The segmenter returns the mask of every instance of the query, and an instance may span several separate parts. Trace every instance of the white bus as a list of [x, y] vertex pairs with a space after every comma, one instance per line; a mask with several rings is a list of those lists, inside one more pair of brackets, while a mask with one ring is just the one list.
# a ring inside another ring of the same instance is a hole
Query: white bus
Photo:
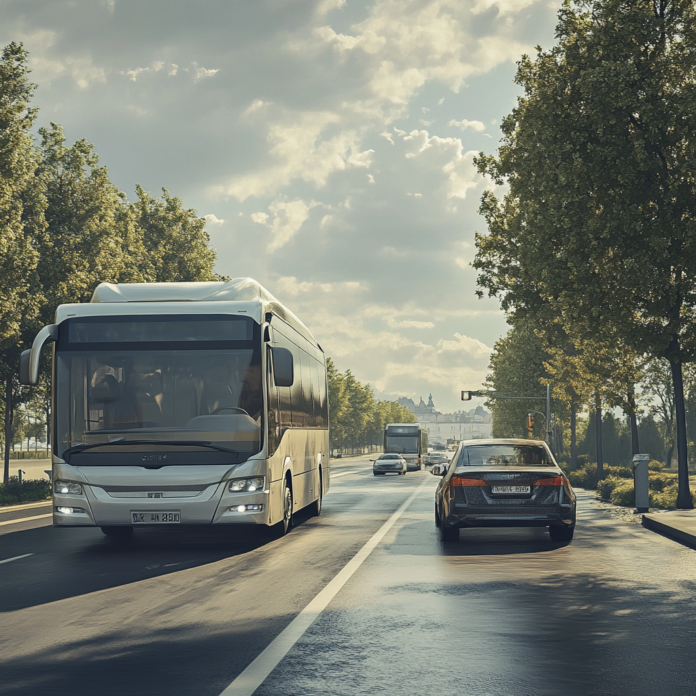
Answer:
[[398, 453], [406, 459], [408, 470], [421, 470], [428, 451], [428, 435], [426, 430], [420, 425], [416, 423], [394, 423], [385, 425], [384, 434], [384, 453]]
[[106, 535], [129, 536], [135, 527], [154, 525], [268, 525], [280, 536], [291, 528], [293, 512], [308, 506], [315, 516], [321, 513], [322, 497], [329, 489], [328, 395], [324, 352], [303, 323], [258, 283], [248, 278], [226, 282], [126, 284], [100, 284], [89, 303], [59, 306], [54, 324], [41, 330], [20, 363], [20, 382], [33, 385], [38, 382], [40, 354], [44, 345], [53, 342], [53, 524], [60, 527], [99, 526]]

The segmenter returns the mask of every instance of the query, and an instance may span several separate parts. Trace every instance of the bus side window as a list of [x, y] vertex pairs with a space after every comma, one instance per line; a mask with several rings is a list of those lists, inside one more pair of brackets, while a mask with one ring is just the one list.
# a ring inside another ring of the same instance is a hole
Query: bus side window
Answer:
[[302, 366], [302, 382], [301, 386], [304, 421], [303, 427], [308, 428], [314, 428], [314, 422], [312, 392], [311, 386], [312, 380], [312, 359], [308, 353], [301, 349], [300, 351], [300, 358]]
[[[291, 393], [292, 387], [278, 387], [277, 389], [279, 404], [279, 409], [280, 431], [279, 437], [281, 438], [287, 429], [293, 427], [292, 416], [292, 395]], [[291, 350], [292, 344], [282, 336], [279, 331], [274, 331], [275, 344]], [[295, 366], [295, 381], [297, 381], [297, 369]]]
[[305, 427], [306, 421], [306, 409], [303, 398], [303, 390], [302, 383], [304, 379], [304, 368], [301, 357], [302, 351], [294, 343], [290, 343], [290, 348], [293, 355], [295, 376], [294, 384], [291, 388], [292, 400], [292, 426], [295, 428], [301, 428]]
[[278, 394], [279, 389], [275, 386], [273, 378], [272, 353], [270, 346], [267, 346], [266, 360], [267, 370], [268, 417], [268, 456], [272, 456], [275, 452], [279, 444], [281, 432], [280, 427], [279, 399]]
[[321, 410], [320, 413], [320, 427], [324, 429], [329, 429], [329, 408], [327, 390], [326, 369], [323, 357], [319, 364], [319, 390]]

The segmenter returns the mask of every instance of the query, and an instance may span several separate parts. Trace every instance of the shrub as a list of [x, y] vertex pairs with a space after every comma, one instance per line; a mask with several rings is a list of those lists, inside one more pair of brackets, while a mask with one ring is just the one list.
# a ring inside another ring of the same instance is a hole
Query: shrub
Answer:
[[[598, 484], [597, 469], [597, 463], [591, 462], [574, 472], [570, 472], [569, 477], [572, 485], [588, 489], [596, 489]], [[614, 477], [623, 479], [632, 478], [633, 474], [632, 469], [628, 467], [608, 466], [604, 466], [604, 473], [605, 477]]]
[[596, 489], [600, 497], [606, 500], [610, 499], [613, 490], [619, 485], [623, 484], [626, 479], [613, 476], [609, 476], [598, 482]]
[[26, 502], [32, 502], [46, 500], [51, 497], [51, 485], [49, 481], [45, 479], [33, 480], [26, 480], [20, 484], [18, 477], [10, 477], [9, 481], [5, 484], [0, 484], [0, 505], [11, 505]]
[[610, 497], [611, 502], [616, 505], [629, 507], [634, 505], [635, 499], [634, 488], [633, 481], [624, 480], [616, 486], [612, 491]]
[[661, 492], [673, 485], [677, 482], [677, 477], [673, 474], [667, 474], [652, 472], [649, 473], [649, 487], [651, 491]]
[[661, 462], [657, 460], [650, 460], [648, 465], [649, 471], [652, 471], [659, 472], [664, 468], [664, 464]]

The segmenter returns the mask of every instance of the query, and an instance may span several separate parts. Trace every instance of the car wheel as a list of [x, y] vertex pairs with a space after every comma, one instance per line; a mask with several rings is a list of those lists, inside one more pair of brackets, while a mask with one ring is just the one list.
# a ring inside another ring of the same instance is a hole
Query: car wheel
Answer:
[[573, 539], [575, 526], [567, 526], [569, 527], [550, 526], [548, 529], [551, 541], [556, 542], [569, 542]]
[[105, 526], [101, 527], [101, 531], [106, 535], [113, 538], [122, 539], [130, 538], [133, 534], [133, 526]]
[[441, 522], [440, 529], [440, 540], [445, 543], [450, 543], [459, 541], [459, 528], [455, 527], [445, 527]]

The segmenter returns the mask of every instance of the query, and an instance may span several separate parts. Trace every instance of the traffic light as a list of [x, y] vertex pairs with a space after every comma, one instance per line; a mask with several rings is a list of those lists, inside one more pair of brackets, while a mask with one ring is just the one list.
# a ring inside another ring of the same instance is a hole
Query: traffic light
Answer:
[[528, 438], [533, 438], [533, 431], [535, 419], [531, 413], [526, 415], [526, 426]]
[[464, 401], [468, 401], [472, 399], [472, 392], [470, 391], [461, 391], [461, 400]]

